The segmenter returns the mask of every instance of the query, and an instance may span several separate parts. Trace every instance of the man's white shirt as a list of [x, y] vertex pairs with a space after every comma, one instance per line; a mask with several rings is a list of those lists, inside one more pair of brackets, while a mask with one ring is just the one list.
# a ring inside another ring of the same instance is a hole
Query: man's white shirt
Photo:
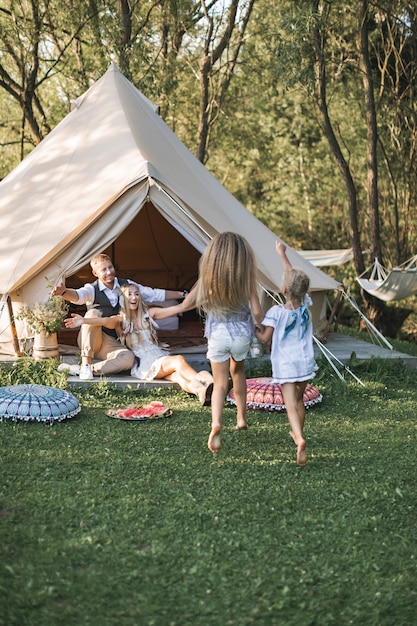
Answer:
[[[165, 289], [153, 288], [141, 285], [129, 279], [127, 283], [137, 286], [140, 292], [142, 300], [146, 303], [153, 302], [163, 302], [165, 299]], [[75, 290], [79, 299], [75, 304], [80, 305], [85, 304], [88, 306], [93, 306], [95, 295], [95, 286], [91, 283], [87, 283], [82, 287]], [[115, 278], [113, 287], [111, 290], [103, 284], [101, 280], [98, 279], [97, 283], [99, 289], [105, 293], [113, 307], [117, 306], [120, 301], [120, 284], [117, 278]]]

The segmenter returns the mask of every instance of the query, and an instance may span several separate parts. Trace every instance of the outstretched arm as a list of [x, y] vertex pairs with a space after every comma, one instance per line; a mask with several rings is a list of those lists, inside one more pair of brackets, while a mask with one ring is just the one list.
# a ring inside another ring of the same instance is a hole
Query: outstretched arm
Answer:
[[163, 319], [183, 313], [184, 310], [181, 302], [180, 304], [168, 307], [161, 307], [153, 306], [148, 308], [148, 314], [152, 319], [159, 320]]
[[276, 250], [279, 255], [280, 256], [284, 266], [284, 270], [292, 269], [292, 265], [289, 260], [286, 253], [286, 246], [283, 242], [276, 241]]
[[197, 289], [195, 285], [190, 292], [182, 302], [177, 305], [165, 308], [161, 307], [152, 307], [148, 308], [148, 312], [151, 317], [156, 320], [160, 319], [164, 319], [171, 316], [180, 314], [192, 309], [196, 307], [196, 299]]
[[186, 290], [182, 291], [178, 290], [165, 290], [165, 300], [176, 299], [184, 298], [186, 294]]
[[193, 286], [183, 301], [182, 304], [184, 312], [195, 308], [196, 306], [197, 293], [198, 285], [198, 280]]
[[79, 298], [77, 293], [75, 289], [67, 288], [64, 281], [62, 281], [55, 285], [52, 290], [50, 296], [52, 297], [56, 296], [60, 296], [64, 298], [67, 302], [77, 303]]
[[103, 326], [110, 329], [114, 329], [117, 327], [121, 320], [120, 316], [104, 317], [95, 316], [93, 317], [83, 317], [78, 314], [72, 313], [70, 318], [65, 318], [64, 323], [66, 328], [78, 328], [84, 324], [95, 326]]

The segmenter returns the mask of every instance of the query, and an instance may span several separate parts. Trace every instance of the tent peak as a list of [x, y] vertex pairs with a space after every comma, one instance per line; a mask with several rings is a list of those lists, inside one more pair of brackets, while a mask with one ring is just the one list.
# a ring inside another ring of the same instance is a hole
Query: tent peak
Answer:
[[109, 72], [112, 71], [119, 72], [120, 74], [120, 69], [118, 67], [115, 62], [112, 61], [109, 66], [107, 71]]

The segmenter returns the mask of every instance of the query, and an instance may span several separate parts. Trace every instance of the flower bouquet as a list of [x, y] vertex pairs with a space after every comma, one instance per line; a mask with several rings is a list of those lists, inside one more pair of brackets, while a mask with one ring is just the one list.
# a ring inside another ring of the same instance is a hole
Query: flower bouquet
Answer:
[[15, 319], [25, 321], [30, 329], [36, 334], [43, 334], [50, 335], [57, 332], [62, 327], [64, 318], [66, 317], [68, 310], [68, 304], [61, 296], [55, 296], [50, 298], [47, 302], [36, 302], [32, 305], [23, 305]]

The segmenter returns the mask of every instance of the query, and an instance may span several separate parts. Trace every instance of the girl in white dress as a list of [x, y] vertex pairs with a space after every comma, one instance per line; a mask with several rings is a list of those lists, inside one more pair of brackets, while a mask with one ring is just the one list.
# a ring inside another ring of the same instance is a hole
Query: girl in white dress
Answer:
[[77, 328], [83, 324], [98, 325], [108, 328], [115, 329], [120, 339], [135, 355], [135, 362], [131, 370], [131, 376], [143, 380], [166, 379], [179, 384], [186, 392], [196, 395], [203, 406], [209, 400], [213, 386], [213, 379], [209, 372], [203, 371], [197, 373], [182, 355], [169, 355], [158, 343], [156, 333], [157, 325], [154, 320], [163, 319], [185, 311], [183, 303], [170, 307], [148, 307], [143, 303], [138, 287], [132, 283], [121, 286], [121, 308], [119, 314], [111, 317], [84, 317], [73, 313], [71, 318], [64, 320], [65, 326], [71, 328]]
[[276, 242], [276, 249], [283, 262], [284, 268], [284, 275], [280, 292], [286, 297], [285, 305], [276, 305], [270, 308], [263, 319], [263, 329], [257, 328], [256, 335], [262, 342], [269, 343], [272, 338], [271, 356], [273, 383], [280, 384], [291, 430], [290, 434], [297, 447], [297, 463], [304, 466], [307, 462], [306, 443], [303, 434], [305, 415], [305, 408], [303, 397], [308, 381], [314, 377], [317, 366], [315, 361], [312, 334], [312, 325], [308, 310], [312, 303], [311, 299], [307, 292], [309, 287], [309, 277], [302, 271], [293, 268], [286, 254], [286, 246], [280, 242]]

